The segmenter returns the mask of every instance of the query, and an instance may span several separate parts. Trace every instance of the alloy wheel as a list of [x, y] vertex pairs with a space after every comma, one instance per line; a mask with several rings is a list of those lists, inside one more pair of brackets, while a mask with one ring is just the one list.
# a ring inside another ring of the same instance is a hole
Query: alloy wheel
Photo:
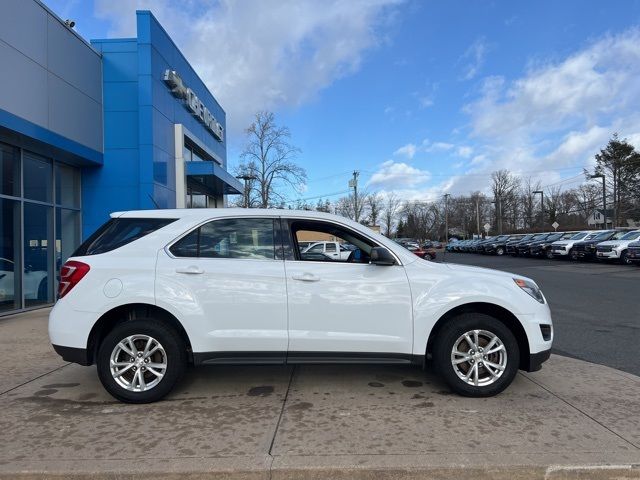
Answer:
[[145, 392], [157, 386], [163, 378], [167, 370], [167, 355], [162, 345], [153, 337], [141, 334], [135, 334], [122, 339], [114, 348], [110, 357], [110, 372], [116, 383], [126, 390], [136, 392]]
[[451, 364], [457, 376], [462, 380], [470, 385], [477, 386], [485, 386], [490, 385], [497, 381], [505, 371], [507, 363], [507, 352], [504, 344], [498, 336], [488, 330], [471, 330], [461, 335], [455, 342], [451, 352]]

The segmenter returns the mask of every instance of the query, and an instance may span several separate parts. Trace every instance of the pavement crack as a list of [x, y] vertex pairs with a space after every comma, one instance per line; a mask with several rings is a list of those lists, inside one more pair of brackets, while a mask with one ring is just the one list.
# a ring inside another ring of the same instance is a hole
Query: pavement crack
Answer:
[[536, 381], [527, 375], [522, 373], [522, 376], [541, 388], [570, 407], [576, 410], [599, 425], [606, 430], [636, 449], [640, 451], [640, 447], [621, 435], [590, 415], [586, 412], [563, 398], [542, 384]]
[[273, 458], [272, 451], [275, 441], [280, 425], [291, 388], [292, 383], [297, 366], [298, 365], [294, 365], [291, 372], [284, 399], [283, 400], [282, 405], [274, 431], [273, 436], [271, 440], [268, 452], [268, 455]]
[[67, 366], [71, 365], [71, 363], [67, 363], [63, 365], [29, 380], [11, 388], [7, 390], [0, 392], [0, 396], [10, 392], [30, 383], [41, 378], [57, 371]]

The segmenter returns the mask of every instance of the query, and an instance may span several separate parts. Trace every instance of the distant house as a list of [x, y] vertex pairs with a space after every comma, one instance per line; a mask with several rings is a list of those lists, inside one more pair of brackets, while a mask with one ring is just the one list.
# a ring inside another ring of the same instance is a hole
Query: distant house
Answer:
[[607, 209], [606, 214], [606, 225], [604, 216], [605, 217], [603, 209], [596, 209], [588, 216], [587, 221], [588, 225], [597, 229], [600, 228], [604, 229], [609, 227], [613, 225], [613, 209]]

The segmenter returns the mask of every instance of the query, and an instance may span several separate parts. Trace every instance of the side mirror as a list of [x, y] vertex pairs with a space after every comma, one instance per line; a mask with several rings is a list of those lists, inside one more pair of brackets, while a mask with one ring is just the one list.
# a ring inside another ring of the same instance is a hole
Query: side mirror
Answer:
[[389, 250], [383, 247], [375, 247], [371, 249], [370, 258], [370, 263], [375, 265], [388, 266], [395, 265], [396, 263], [395, 257], [393, 256]]

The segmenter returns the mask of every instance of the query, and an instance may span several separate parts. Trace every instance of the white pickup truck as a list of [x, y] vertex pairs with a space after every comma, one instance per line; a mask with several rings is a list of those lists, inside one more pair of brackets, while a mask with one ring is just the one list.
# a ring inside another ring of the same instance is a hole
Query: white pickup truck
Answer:
[[332, 259], [340, 261], [345, 261], [349, 258], [351, 251], [337, 241], [322, 241], [318, 242], [314, 242], [301, 252], [304, 253], [321, 253], [332, 258]]

